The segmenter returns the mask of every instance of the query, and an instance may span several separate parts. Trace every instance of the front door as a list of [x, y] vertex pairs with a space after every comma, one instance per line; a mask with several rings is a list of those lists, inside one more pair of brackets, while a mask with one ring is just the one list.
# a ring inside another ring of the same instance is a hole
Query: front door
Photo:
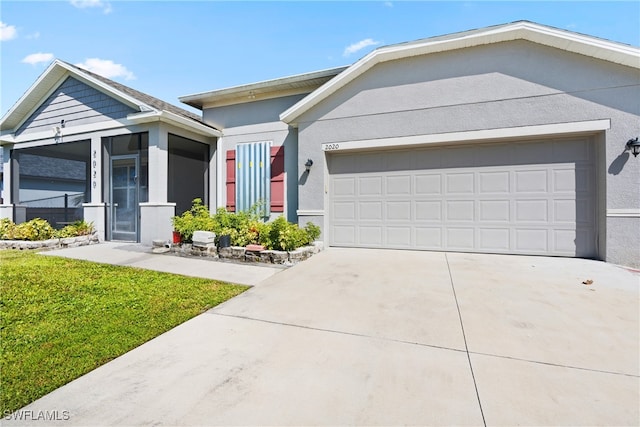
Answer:
[[138, 241], [139, 205], [139, 182], [138, 177], [139, 161], [137, 155], [126, 155], [124, 156], [113, 156], [111, 160], [111, 181], [110, 185], [111, 215], [111, 239], [125, 241]]

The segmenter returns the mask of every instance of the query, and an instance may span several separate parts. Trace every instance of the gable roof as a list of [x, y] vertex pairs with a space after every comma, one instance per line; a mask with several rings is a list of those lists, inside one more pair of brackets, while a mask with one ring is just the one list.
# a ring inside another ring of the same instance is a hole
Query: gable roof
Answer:
[[206, 123], [197, 115], [181, 108], [165, 102], [159, 99], [84, 69], [56, 59], [48, 67], [35, 82], [0, 120], [0, 131], [15, 131], [68, 76], [72, 76], [134, 109], [136, 113], [130, 114], [127, 118], [133, 122], [142, 123], [157, 120], [164, 120], [209, 136], [220, 136], [220, 132]]
[[310, 93], [349, 67], [343, 66], [334, 68], [252, 83], [189, 95], [179, 97], [180, 101], [193, 107], [200, 109], [215, 106], [228, 105], [254, 101], [258, 99], [267, 99], [279, 96]]
[[403, 43], [381, 47], [369, 53], [340, 74], [281, 114], [280, 120], [295, 126], [297, 118], [377, 64], [409, 57], [514, 40], [525, 40], [579, 54], [640, 69], [640, 49], [632, 46], [525, 21], [517, 22]]

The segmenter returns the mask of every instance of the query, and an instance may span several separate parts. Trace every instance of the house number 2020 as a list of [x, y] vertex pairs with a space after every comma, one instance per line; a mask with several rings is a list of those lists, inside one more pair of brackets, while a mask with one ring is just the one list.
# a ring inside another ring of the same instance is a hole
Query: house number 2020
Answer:
[[325, 151], [337, 150], [339, 149], [339, 145], [338, 143], [335, 143], [331, 144], [326, 144], [324, 147]]

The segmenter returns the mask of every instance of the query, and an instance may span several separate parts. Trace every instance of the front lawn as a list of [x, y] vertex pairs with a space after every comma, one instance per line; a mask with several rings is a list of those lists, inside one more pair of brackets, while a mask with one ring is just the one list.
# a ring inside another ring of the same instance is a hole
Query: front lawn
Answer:
[[0, 255], [0, 414], [16, 410], [57, 388], [201, 313], [245, 291], [247, 287], [208, 280], [130, 268], [41, 255], [30, 252], [4, 250]]

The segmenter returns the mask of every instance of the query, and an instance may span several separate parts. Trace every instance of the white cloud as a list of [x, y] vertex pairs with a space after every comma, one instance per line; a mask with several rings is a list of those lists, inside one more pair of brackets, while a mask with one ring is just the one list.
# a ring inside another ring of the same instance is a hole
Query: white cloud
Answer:
[[345, 57], [349, 56], [354, 53], [359, 51], [369, 46], [379, 45], [380, 43], [379, 41], [375, 41], [371, 38], [367, 38], [356, 43], [354, 43], [345, 48], [343, 55]]
[[51, 53], [36, 53], [28, 55], [24, 58], [23, 58], [21, 62], [29, 64], [34, 65], [41, 63], [46, 63], [50, 62], [54, 59], [54, 55]]
[[79, 67], [100, 75], [107, 78], [113, 78], [122, 77], [126, 80], [132, 80], [137, 77], [122, 64], [117, 64], [110, 60], [106, 60], [97, 58], [87, 58], [84, 63], [74, 64]]
[[0, 21], [0, 41], [7, 41], [13, 39], [17, 36], [17, 31], [15, 26], [9, 25], [5, 23]]
[[106, 1], [98, 0], [70, 0], [70, 4], [75, 7], [80, 9], [91, 8], [102, 8], [105, 14], [111, 13], [112, 9], [110, 2]]

